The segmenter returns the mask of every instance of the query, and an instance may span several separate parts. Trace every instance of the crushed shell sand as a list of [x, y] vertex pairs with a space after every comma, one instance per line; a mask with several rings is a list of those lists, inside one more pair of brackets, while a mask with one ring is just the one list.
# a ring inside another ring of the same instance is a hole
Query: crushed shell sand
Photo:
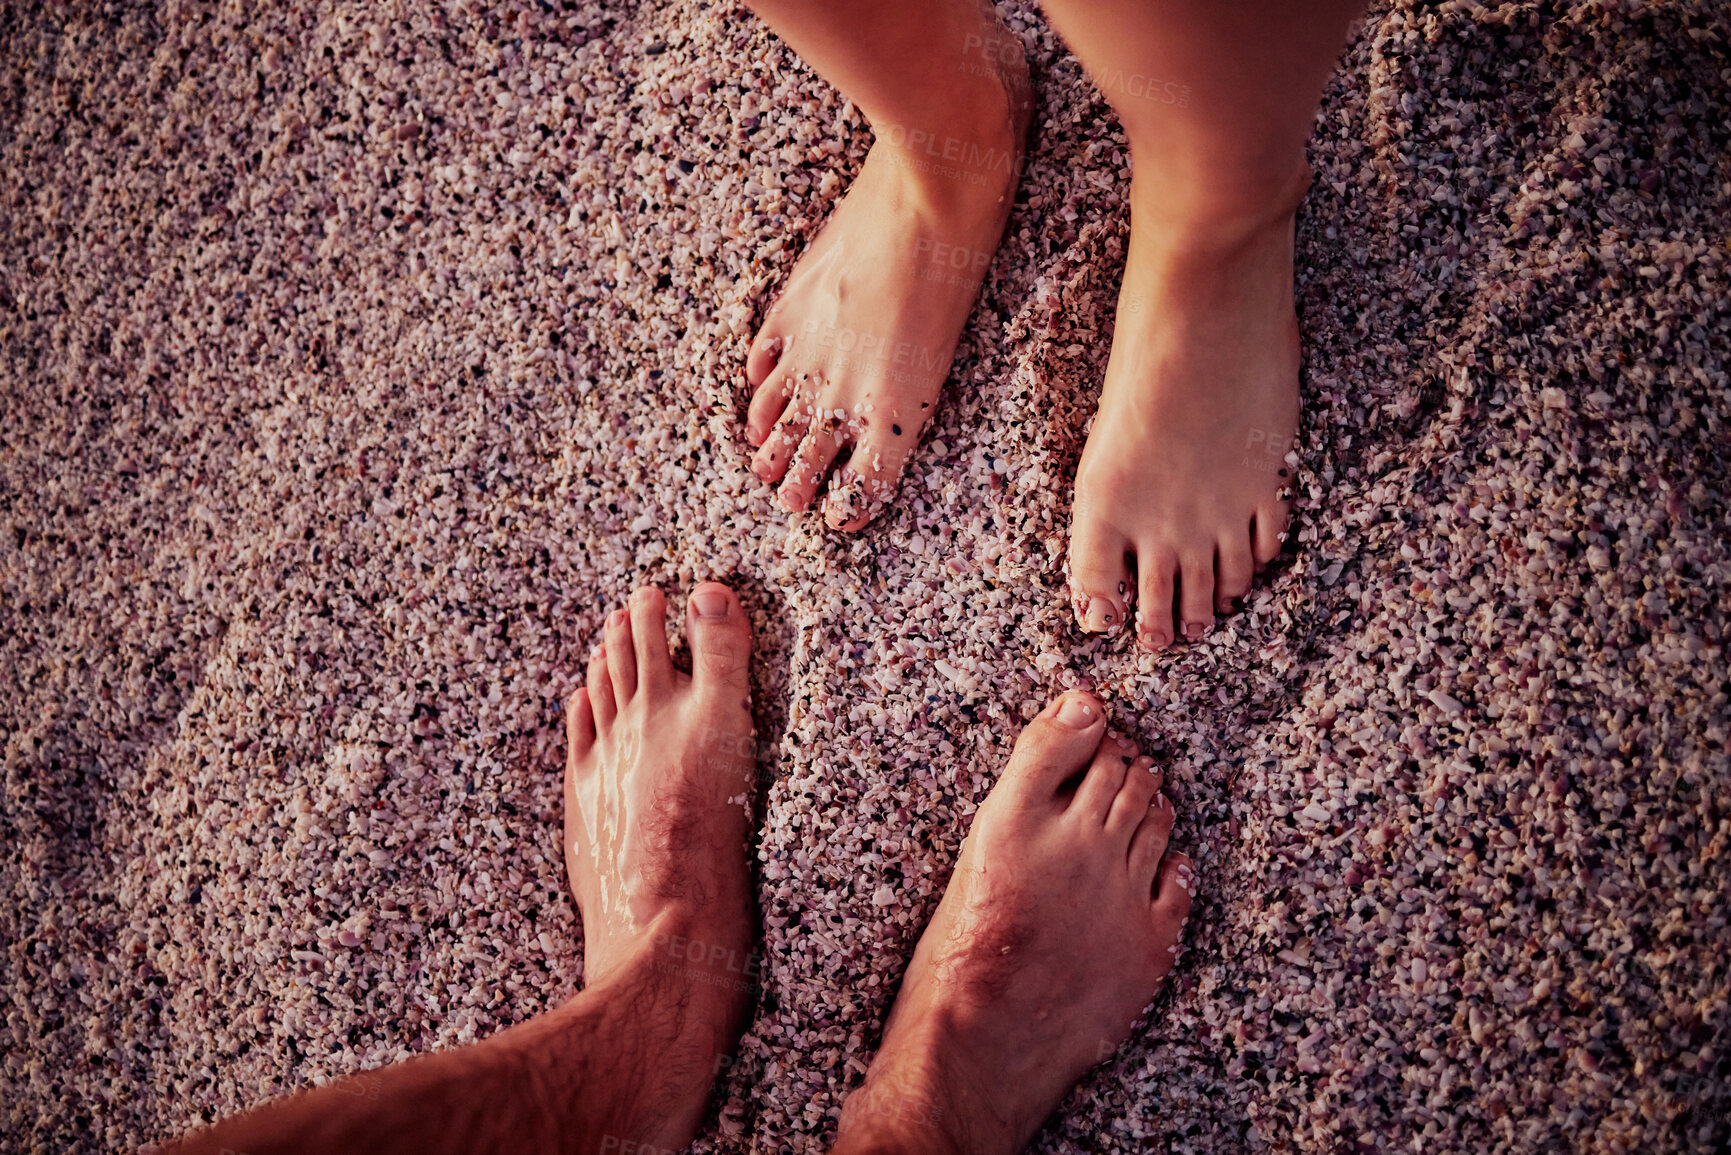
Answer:
[[1126, 143], [1077, 66], [1030, 4], [1003, 7], [1040, 85], [1028, 172], [939, 408], [892, 506], [857, 540], [783, 513], [748, 471], [741, 363], [755, 322], [863, 158], [863, 120], [741, 9], [724, 5], [168, 3], [16, 6], [0, 26], [0, 532], [3, 1028], [0, 1125], [10, 1150], [123, 1151], [279, 1092], [486, 1034], [565, 1000], [580, 983], [579, 931], [558, 855], [560, 710], [604, 613], [640, 581], [735, 580], [758, 626], [765, 987], [701, 1150], [817, 1151], [866, 1065], [904, 964], [1018, 726], [1059, 688], [1089, 686], [1161, 761], [1197, 871], [1198, 912], [1172, 982], [1136, 1038], [1087, 1077], [1035, 1145], [1038, 1151], [1707, 1151], [1731, 1136], [1726, 623], [1731, 66], [1722, 4], [1380, 5], [1356, 32], [1324, 101], [1298, 237], [1307, 396], [1288, 559], [1203, 641], [1153, 656], [1074, 627], [1062, 574], [1069, 481], [1102, 373], [1126, 232]]

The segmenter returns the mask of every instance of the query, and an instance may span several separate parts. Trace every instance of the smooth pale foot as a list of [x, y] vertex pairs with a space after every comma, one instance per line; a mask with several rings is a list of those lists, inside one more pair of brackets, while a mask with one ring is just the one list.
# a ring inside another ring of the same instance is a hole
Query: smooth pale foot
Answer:
[[979, 810], [944, 898], [916, 950], [866, 1080], [844, 1106], [835, 1152], [904, 1151], [1011, 1152], [1021, 1150], [1074, 1083], [1124, 1041], [1174, 963], [1196, 880], [1188, 858], [1166, 849], [1175, 814], [1153, 763], [1126, 740], [1108, 736], [1102, 707], [1092, 696], [1071, 692], [1055, 702], [1026, 728], [999, 783]]
[[[953, 121], [927, 127], [875, 123], [876, 139], [854, 184], [794, 270], [749, 350], [745, 375], [754, 392], [746, 423], [756, 477], [779, 486], [780, 501], [790, 512], [807, 510], [840, 459], [823, 506], [827, 524], [837, 529], [858, 530], [893, 496], [906, 462], [933, 415], [956, 345], [1003, 232], [1012, 203], [1032, 104], [1023, 63], [1008, 51], [997, 58], [1004, 74], [983, 102], [976, 83], [952, 106]], [[981, 33], [997, 43], [1017, 43], [996, 21]]]
[[1133, 230], [1101, 403], [1078, 469], [1069, 554], [1071, 595], [1079, 623], [1091, 633], [1119, 628], [1139, 602], [1137, 641], [1150, 651], [1207, 635], [1218, 613], [1229, 613], [1248, 591], [1255, 574], [1279, 554], [1287, 534], [1293, 468], [1288, 459], [1298, 429], [1300, 349], [1293, 295], [1293, 215], [1305, 183], [1301, 180], [1264, 218], [1244, 224], [1176, 221], [1163, 209], [1161, 192], [1132, 183]]
[[568, 701], [564, 844], [569, 879], [583, 918], [585, 986], [627, 985], [642, 1002], [640, 1033], [655, 1040], [654, 1070], [666, 1078], [654, 1088], [655, 1102], [632, 1115], [660, 1120], [628, 1137], [637, 1142], [681, 1149], [695, 1134], [718, 1057], [731, 1051], [741, 1030], [756, 969], [748, 854], [755, 750], [747, 680], [751, 641], [747, 618], [727, 587], [708, 582], [693, 591], [686, 615], [693, 669], [689, 676], [672, 665], [665, 630], [665, 599], [657, 588], [638, 589], [625, 609], [611, 614], [588, 667], [587, 684]]

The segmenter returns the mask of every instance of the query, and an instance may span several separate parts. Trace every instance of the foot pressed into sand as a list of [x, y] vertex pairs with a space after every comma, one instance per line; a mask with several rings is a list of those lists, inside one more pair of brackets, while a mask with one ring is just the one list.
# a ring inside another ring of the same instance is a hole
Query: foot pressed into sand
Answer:
[[1306, 179], [1297, 179], [1260, 213], [1224, 218], [1173, 209], [1182, 202], [1137, 177], [1132, 188], [1133, 226], [1114, 339], [1098, 414], [1078, 469], [1069, 558], [1074, 611], [1084, 629], [1095, 632], [1119, 628], [1137, 604], [1137, 638], [1142, 647], [1157, 651], [1181, 637], [1198, 640], [1249, 590], [1254, 575], [1278, 554], [1286, 537], [1298, 412], [1299, 336], [1293, 300], [1293, 213]]
[[1079, 1077], [1124, 1041], [1174, 963], [1195, 884], [1189, 859], [1167, 849], [1174, 816], [1155, 765], [1127, 740], [1109, 733], [1099, 701], [1073, 692], [1053, 703], [1025, 729], [999, 782], [978, 813], [945, 896], [918, 945], [864, 1083], [845, 1103], [834, 1152], [895, 1151], [1011, 1152], [1021, 1149]]
[[707, 582], [692, 593], [687, 616], [693, 670], [687, 675], [672, 664], [665, 629], [666, 602], [657, 588], [637, 589], [627, 608], [610, 614], [587, 671], [587, 684], [568, 701], [565, 842], [567, 873], [583, 919], [585, 986], [628, 985], [641, 1005], [637, 1033], [658, 1048], [651, 1067], [668, 1085], [652, 1088], [654, 1101], [633, 1109], [633, 1141], [680, 1148], [694, 1135], [718, 1058], [730, 1051], [741, 1030], [757, 968], [748, 863], [755, 758], [748, 675], [751, 640], [747, 619], [727, 587]]
[[894, 495], [904, 465], [933, 416], [957, 343], [1009, 217], [1032, 103], [1018, 41], [983, 8], [981, 31], [972, 40], [1010, 46], [994, 53], [992, 78], [984, 82], [952, 67], [943, 80], [955, 89], [954, 100], [926, 92], [910, 106], [941, 109], [941, 118], [892, 110], [872, 118], [876, 139], [855, 182], [799, 262], [751, 346], [746, 363], [746, 379], [754, 391], [747, 422], [747, 437], [758, 448], [751, 469], [763, 482], [779, 483], [781, 504], [791, 511], [807, 510], [835, 467], [823, 510], [831, 527], [857, 531]]

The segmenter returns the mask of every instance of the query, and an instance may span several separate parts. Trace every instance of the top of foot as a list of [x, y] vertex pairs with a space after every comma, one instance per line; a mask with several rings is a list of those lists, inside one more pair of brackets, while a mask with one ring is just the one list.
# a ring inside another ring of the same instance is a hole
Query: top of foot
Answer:
[[1124, 1041], [1174, 963], [1195, 880], [1188, 858], [1166, 849], [1174, 815], [1153, 762], [1126, 739], [1108, 733], [1101, 703], [1086, 694], [1072, 693], [1049, 706], [1022, 734], [1003, 776], [979, 811], [940, 907], [917, 947], [866, 1083], [844, 1108], [841, 1149], [895, 1148], [866, 1138], [900, 1125], [936, 1126], [957, 1151], [1019, 1151], [1074, 1083]]
[[[894, 493], [904, 466], [932, 417], [958, 341], [1009, 216], [1032, 106], [1018, 40], [991, 17], [985, 33], [957, 46], [957, 62], [933, 81], [959, 86], [970, 95], [964, 100], [923, 102], [946, 110], [943, 119], [912, 120], [894, 109], [873, 117], [875, 141], [854, 184], [797, 265], [747, 354], [746, 378], [753, 391], [747, 425], [756, 476], [780, 487], [780, 500], [789, 511], [807, 510], [840, 460], [823, 507], [828, 525], [849, 531], [862, 528]], [[987, 79], [967, 71], [980, 42], [994, 45]]]
[[1087, 631], [1115, 631], [1136, 611], [1138, 643], [1150, 650], [1207, 636], [1218, 613], [1229, 613], [1285, 542], [1293, 470], [1288, 458], [1297, 430], [1300, 350], [1293, 296], [1293, 214], [1296, 196], [1247, 228], [1231, 227], [1222, 235], [1172, 222], [1141, 202], [1137, 177], [1132, 189], [1134, 223], [1101, 404], [1078, 469], [1070, 548], [1071, 589], [1078, 621]]
[[735, 952], [734, 964], [742, 964], [753, 940], [747, 861], [754, 752], [748, 681], [750, 628], [734, 595], [724, 586], [708, 582], [693, 592], [687, 614], [694, 670], [689, 675], [673, 667], [665, 631], [665, 601], [659, 589], [641, 588], [606, 621], [603, 643], [591, 655], [587, 684], [573, 696], [568, 706], [565, 844], [567, 867], [583, 920], [586, 980], [592, 985], [673, 934]]

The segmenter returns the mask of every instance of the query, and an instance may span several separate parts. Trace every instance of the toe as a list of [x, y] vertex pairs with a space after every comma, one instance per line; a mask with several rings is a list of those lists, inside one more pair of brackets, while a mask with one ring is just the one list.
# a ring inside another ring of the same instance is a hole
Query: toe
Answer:
[[781, 335], [772, 333], [770, 326], [766, 324], [756, 337], [746, 359], [746, 381], [754, 388], [761, 386], [779, 362], [787, 343]]
[[629, 614], [624, 609], [613, 611], [608, 617], [604, 632], [608, 671], [612, 685], [613, 697], [617, 708], [623, 710], [634, 695], [637, 687], [636, 665]]
[[1272, 501], [1257, 511], [1253, 531], [1253, 556], [1257, 567], [1266, 566], [1279, 555], [1286, 539], [1290, 513], [1284, 502]]
[[786, 473], [795, 452], [804, 439], [811, 422], [811, 403], [796, 393], [789, 401], [776, 424], [753, 458], [752, 471], [760, 480], [770, 483], [778, 482]]
[[1107, 835], [1116, 840], [1117, 845], [1127, 851], [1134, 834], [1148, 814], [1150, 804], [1160, 785], [1160, 779], [1152, 757], [1136, 757], [1127, 769], [1122, 786], [1113, 800], [1105, 824]]
[[749, 696], [749, 662], [751, 647], [750, 625], [735, 595], [726, 585], [707, 581], [693, 591], [689, 602], [688, 631], [692, 652], [694, 686], [698, 695], [723, 697], [734, 700], [747, 700]]
[[1077, 792], [1072, 812], [1083, 814], [1093, 822], [1104, 824], [1117, 797], [1124, 787], [1131, 766], [1140, 753], [1133, 744], [1123, 738], [1109, 733], [1100, 744]]
[[841, 444], [838, 435], [840, 420], [832, 412], [813, 423], [787, 470], [780, 492], [780, 501], [789, 512], [801, 512], [809, 507]]
[[657, 695], [666, 694], [673, 682], [673, 669], [666, 636], [666, 604], [662, 590], [647, 585], [635, 591], [630, 600], [629, 609], [637, 682], [642, 691]]
[[603, 646], [596, 646], [590, 656], [587, 673], [587, 695], [591, 713], [597, 733], [605, 732], [615, 719], [617, 709]]
[[1182, 556], [1181, 562], [1179, 600], [1183, 636], [1194, 642], [1206, 636], [1213, 624], [1214, 560], [1212, 553], [1195, 553]]
[[1162, 791], [1156, 790], [1151, 796], [1129, 843], [1129, 865], [1137, 884], [1150, 888], [1150, 895], [1168, 843], [1175, 818], [1175, 812], [1170, 801]]
[[1255, 566], [1248, 534], [1233, 537], [1220, 543], [1217, 552], [1215, 599], [1215, 609], [1222, 614], [1229, 614], [1237, 610], [1239, 600], [1248, 593], [1253, 579]]
[[752, 445], [761, 447], [769, 437], [785, 411], [793, 394], [794, 379], [790, 373], [775, 373], [756, 390], [749, 406], [747, 420], [747, 436]]
[[1003, 780], [1029, 796], [1047, 799], [1054, 797], [1063, 784], [1086, 766], [1100, 745], [1104, 731], [1105, 713], [1099, 701], [1087, 693], [1072, 690], [1054, 701], [1024, 729], [1005, 768]]
[[826, 523], [836, 529], [853, 532], [863, 528], [887, 502], [893, 494], [909, 452], [908, 443], [886, 438], [870, 430], [852, 451], [844, 477], [840, 473], [825, 500], [824, 509]]
[[1192, 861], [1182, 853], [1170, 852], [1160, 860], [1154, 887], [1151, 913], [1155, 926], [1156, 938], [1155, 963], [1162, 975], [1169, 969], [1177, 954], [1182, 930], [1190, 912], [1197, 885], [1197, 878]]
[[567, 699], [566, 714], [566, 729], [568, 748], [568, 767], [573, 768], [586, 756], [594, 744], [596, 736], [596, 724], [586, 688], [580, 688]]
[[1176, 636], [1173, 613], [1175, 588], [1176, 560], [1169, 552], [1151, 548], [1137, 551], [1140, 585], [1138, 604], [1138, 641], [1145, 649], [1157, 651], [1173, 644]]
[[1131, 543], [1110, 524], [1087, 516], [1079, 509], [1073, 519], [1070, 553], [1070, 584], [1077, 617], [1085, 632], [1101, 632], [1111, 630], [1125, 620], [1131, 587], [1131, 576], [1125, 559]]

